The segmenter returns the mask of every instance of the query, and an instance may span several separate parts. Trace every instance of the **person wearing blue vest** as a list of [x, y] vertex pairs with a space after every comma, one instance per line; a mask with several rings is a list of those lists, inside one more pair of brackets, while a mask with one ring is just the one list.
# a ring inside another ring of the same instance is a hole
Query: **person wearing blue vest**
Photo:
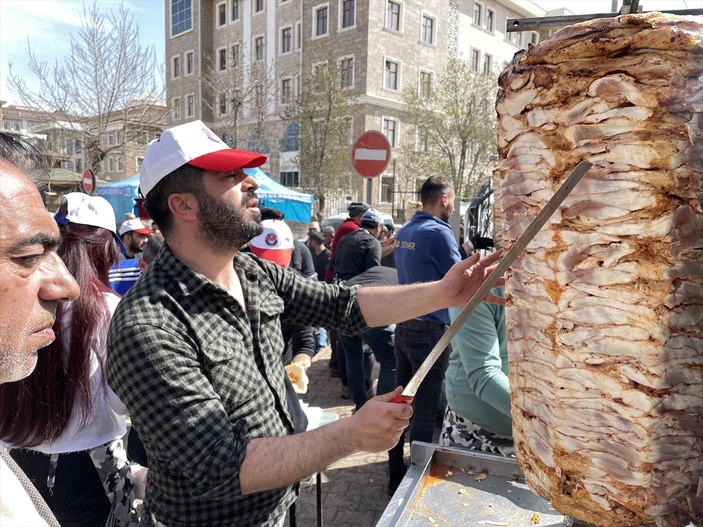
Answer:
[[111, 266], [109, 273], [109, 281], [111, 289], [122, 296], [134, 285], [141, 275], [141, 271], [138, 256], [147, 241], [147, 236], [153, 232], [150, 228], [146, 227], [139, 218], [134, 218], [123, 222], [119, 230], [119, 236], [122, 241], [124, 250], [124, 257]]
[[[440, 280], [453, 265], [462, 259], [459, 248], [448, 222], [454, 208], [455, 191], [450, 180], [440, 176], [431, 176], [423, 183], [420, 193], [422, 209], [417, 211], [409, 222], [400, 229], [393, 245], [399, 284], [410, 284]], [[445, 308], [395, 325], [396, 384], [406, 386], [423, 361], [443, 334], [449, 323], [449, 314]], [[414, 414], [410, 430], [410, 441], [432, 442], [433, 426], [438, 414], [442, 383], [450, 350], [448, 346], [429, 372], [419, 388], [413, 401]], [[404, 449], [404, 433], [398, 443], [389, 453], [389, 475], [388, 492], [393, 494], [405, 474]]]

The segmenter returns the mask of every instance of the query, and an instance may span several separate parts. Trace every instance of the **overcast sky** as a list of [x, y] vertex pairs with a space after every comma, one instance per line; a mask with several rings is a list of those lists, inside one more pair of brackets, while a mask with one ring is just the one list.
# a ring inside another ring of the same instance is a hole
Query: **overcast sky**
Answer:
[[[32, 78], [26, 69], [28, 40], [38, 56], [52, 65], [57, 58], [60, 62], [68, 52], [68, 36], [80, 23], [83, 0], [0, 0], [0, 99], [16, 105], [20, 102], [9, 92], [6, 82], [9, 62], [13, 63], [13, 71], [21, 72], [29, 83]], [[140, 36], [143, 45], [154, 45], [160, 62], [164, 61], [164, 0], [123, 0], [125, 5], [134, 15], [140, 26]], [[564, 7], [577, 14], [611, 12], [612, 0], [531, 0], [546, 10]], [[640, 0], [640, 4], [647, 10], [668, 9], [686, 9], [703, 8], [703, 0]], [[114, 8], [120, 0], [98, 0], [98, 5], [105, 9]]]

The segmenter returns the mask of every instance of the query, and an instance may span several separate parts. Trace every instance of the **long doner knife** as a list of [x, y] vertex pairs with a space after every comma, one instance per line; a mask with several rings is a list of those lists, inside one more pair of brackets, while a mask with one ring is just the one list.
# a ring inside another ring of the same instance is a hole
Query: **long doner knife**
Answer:
[[574, 188], [592, 166], [588, 161], [582, 161], [573, 170], [541, 211], [497, 265], [462, 310], [454, 321], [446, 330], [402, 392], [394, 397], [393, 402], [399, 403], [412, 401], [421, 383], [435, 362], [473, 311], [484, 299], [488, 293], [531, 241]]

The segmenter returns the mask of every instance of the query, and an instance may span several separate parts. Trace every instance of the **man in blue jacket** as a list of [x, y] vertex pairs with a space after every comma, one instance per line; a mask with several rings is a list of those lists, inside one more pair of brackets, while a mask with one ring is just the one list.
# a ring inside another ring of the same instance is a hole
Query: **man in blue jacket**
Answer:
[[[398, 233], [394, 246], [394, 252], [399, 284], [408, 284], [433, 281], [442, 278], [451, 267], [462, 259], [459, 248], [448, 222], [454, 208], [455, 193], [450, 179], [439, 176], [432, 176], [425, 181], [420, 192], [422, 207]], [[444, 309], [395, 325], [396, 383], [405, 387], [442, 335], [449, 323], [448, 311]], [[410, 441], [432, 442], [433, 426], [438, 414], [442, 382], [451, 347], [447, 347], [420, 385], [413, 402], [414, 414], [410, 430]], [[404, 447], [404, 434], [398, 443], [389, 453], [389, 493], [393, 493], [401, 481], [406, 469], [403, 457]]]

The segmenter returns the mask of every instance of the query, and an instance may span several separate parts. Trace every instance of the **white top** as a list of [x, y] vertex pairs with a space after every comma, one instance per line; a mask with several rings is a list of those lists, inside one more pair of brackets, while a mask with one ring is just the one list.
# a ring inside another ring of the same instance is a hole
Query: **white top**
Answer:
[[[90, 386], [93, 403], [92, 411], [85, 425], [81, 428], [82, 412], [76, 407], [71, 416], [64, 431], [53, 443], [39, 445], [30, 449], [47, 454], [75, 452], [91, 449], [123, 436], [126, 432], [125, 416], [128, 410], [103, 379], [104, 370], [100, 363], [104, 364], [105, 357], [107, 328], [117, 305], [120, 300], [119, 296], [113, 293], [104, 293], [110, 315], [104, 322], [104, 326], [97, 330], [98, 339], [90, 351]], [[62, 339], [67, 349], [71, 336], [70, 328], [62, 333]], [[69, 323], [71, 314], [71, 308], [70, 303], [62, 318], [63, 323]], [[12, 447], [4, 442], [3, 446]]]
[[3, 460], [4, 459], [0, 459], [0, 524], [4, 527], [45, 527], [47, 524], [45, 520], [41, 518], [24, 488], [16, 476]]

